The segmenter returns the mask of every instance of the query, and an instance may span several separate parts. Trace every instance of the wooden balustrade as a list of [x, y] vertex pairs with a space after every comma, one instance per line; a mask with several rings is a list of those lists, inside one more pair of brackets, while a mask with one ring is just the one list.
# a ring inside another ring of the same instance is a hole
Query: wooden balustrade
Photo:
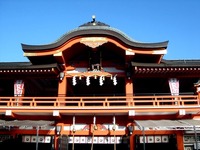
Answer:
[[199, 100], [197, 95], [184, 95], [182, 96], [132, 96], [125, 97], [127, 96], [123, 96], [101, 97], [0, 97], [0, 108], [14, 108], [18, 107], [27, 108], [39, 108], [43, 107], [51, 109], [57, 109], [65, 107], [66, 109], [70, 108], [83, 109], [94, 109], [109, 108], [107, 109], [113, 108], [117, 108], [121, 109], [126, 108], [138, 108], [143, 107], [152, 108], [165, 107], [167, 106], [172, 107], [170, 106], [176, 107], [199, 106], [200, 104], [200, 100]]

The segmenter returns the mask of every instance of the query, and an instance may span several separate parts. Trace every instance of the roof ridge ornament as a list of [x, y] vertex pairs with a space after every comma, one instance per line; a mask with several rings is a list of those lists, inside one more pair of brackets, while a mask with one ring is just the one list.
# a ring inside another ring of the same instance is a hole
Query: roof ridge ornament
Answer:
[[110, 26], [102, 22], [98, 21], [96, 21], [96, 16], [94, 15], [92, 15], [92, 21], [91, 21], [79, 26], [80, 27], [85, 27], [98, 26], [103, 26], [110, 27]]
[[94, 15], [92, 15], [92, 23], [94, 23], [96, 18], [96, 16]]

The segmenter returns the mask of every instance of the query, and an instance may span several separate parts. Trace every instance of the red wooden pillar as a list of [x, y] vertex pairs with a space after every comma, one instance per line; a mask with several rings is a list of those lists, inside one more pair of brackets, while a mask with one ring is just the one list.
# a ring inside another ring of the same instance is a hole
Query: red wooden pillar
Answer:
[[[59, 99], [61, 101], [65, 101], [65, 100], [61, 98], [62, 97], [66, 97], [67, 93], [67, 79], [64, 74], [63, 78], [60, 78], [58, 86], [58, 97], [60, 97]], [[61, 103], [58, 105], [63, 106], [65, 105], [65, 103]]]
[[67, 78], [64, 76], [63, 78], [59, 80], [58, 89], [58, 96], [62, 96], [60, 97], [65, 96], [66, 96], [67, 92]]
[[176, 135], [177, 137], [177, 150], [184, 150], [183, 136], [183, 131], [179, 131], [179, 133], [178, 131]]
[[127, 99], [125, 100], [130, 101], [133, 99], [131, 98], [133, 95], [133, 84], [132, 79], [127, 79], [127, 77], [125, 82], [126, 82], [125, 88], [126, 86], [126, 93]]
[[134, 142], [134, 137], [133, 133], [130, 137], [130, 143], [129, 147], [130, 145], [130, 150], [134, 150], [135, 140]]

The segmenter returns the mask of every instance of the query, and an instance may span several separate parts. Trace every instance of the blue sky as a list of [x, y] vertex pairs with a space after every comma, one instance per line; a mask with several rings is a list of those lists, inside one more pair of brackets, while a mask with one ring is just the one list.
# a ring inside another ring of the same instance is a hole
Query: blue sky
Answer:
[[0, 0], [0, 62], [23, 62], [28, 60], [23, 54], [21, 43], [33, 45], [39, 45], [51, 43], [55, 41], [64, 34], [82, 24], [92, 20], [91, 16], [95, 14], [96, 20], [108, 24], [112, 27], [120, 30], [135, 40], [143, 42], [159, 42], [169, 40], [168, 52], [164, 57], [164, 59], [200, 59], [200, 0], [114, 0], [52, 0]]

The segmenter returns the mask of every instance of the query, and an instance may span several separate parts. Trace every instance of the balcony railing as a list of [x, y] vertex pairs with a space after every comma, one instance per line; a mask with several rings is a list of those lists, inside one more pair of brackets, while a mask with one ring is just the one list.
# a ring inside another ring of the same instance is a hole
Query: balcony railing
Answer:
[[0, 97], [0, 108], [11, 108], [9, 109], [16, 108], [26, 108], [24, 109], [31, 108], [38, 108], [57, 109], [61, 108], [70, 109], [110, 109], [115, 108], [119, 109], [140, 108], [149, 108], [170, 107], [177, 107], [181, 108], [188, 107], [199, 107], [200, 105], [200, 101], [197, 95], [185, 95], [181, 96], [123, 96], [101, 97]]

